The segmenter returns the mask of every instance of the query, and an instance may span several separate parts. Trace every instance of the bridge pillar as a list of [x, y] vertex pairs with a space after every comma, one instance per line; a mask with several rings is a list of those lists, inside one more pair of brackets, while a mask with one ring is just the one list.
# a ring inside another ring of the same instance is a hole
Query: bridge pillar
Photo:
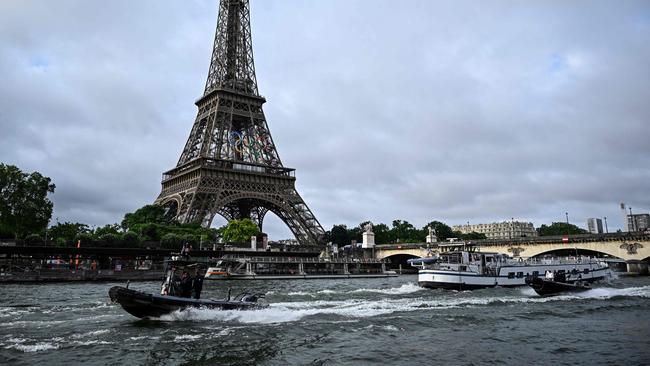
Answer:
[[642, 261], [634, 260], [630, 260], [632, 261], [627, 261], [627, 272], [636, 274], [641, 275], [648, 275], [649, 273], [648, 267], [648, 263]]

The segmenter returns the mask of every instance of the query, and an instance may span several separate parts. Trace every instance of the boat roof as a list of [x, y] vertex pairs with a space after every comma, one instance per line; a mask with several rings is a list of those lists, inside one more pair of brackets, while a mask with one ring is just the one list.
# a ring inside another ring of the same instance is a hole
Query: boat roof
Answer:
[[417, 258], [409, 259], [408, 258], [407, 263], [414, 264], [420, 264], [418, 263], [426, 264], [435, 263], [437, 260], [437, 258], [429, 257], [427, 258]]
[[442, 252], [438, 254], [440, 255], [459, 254], [466, 253], [479, 254], [498, 255], [502, 255], [506, 256], [508, 255], [501, 253], [497, 252], [493, 252], [473, 251], [466, 251], [460, 250], [458, 251], [454, 251]]

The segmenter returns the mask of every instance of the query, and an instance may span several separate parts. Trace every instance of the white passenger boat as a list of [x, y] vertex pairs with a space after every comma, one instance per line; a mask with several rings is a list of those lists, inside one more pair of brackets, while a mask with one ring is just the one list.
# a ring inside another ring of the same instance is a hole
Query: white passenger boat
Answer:
[[386, 269], [386, 262], [372, 259], [355, 258], [351, 259], [345, 258], [313, 258], [291, 257], [240, 257], [225, 255], [217, 263], [206, 270], [205, 279], [214, 280], [297, 279], [323, 279], [392, 277], [397, 276], [397, 272]]
[[418, 282], [420, 286], [430, 288], [441, 288], [462, 290], [501, 286], [505, 287], [524, 286], [526, 277], [544, 277], [547, 272], [563, 274], [568, 283], [578, 281], [591, 282], [611, 276], [611, 271], [607, 263], [587, 257], [546, 258], [515, 259], [499, 253], [462, 251], [444, 252], [431, 258], [410, 259], [409, 263], [418, 269]]

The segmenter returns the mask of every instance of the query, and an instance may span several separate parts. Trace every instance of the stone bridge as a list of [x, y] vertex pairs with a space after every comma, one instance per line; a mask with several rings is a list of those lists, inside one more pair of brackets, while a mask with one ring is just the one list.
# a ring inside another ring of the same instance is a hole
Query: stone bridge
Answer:
[[408, 258], [426, 257], [431, 253], [442, 252], [458, 248], [465, 244], [474, 246], [478, 251], [489, 252], [496, 252], [509, 255], [513, 257], [533, 257], [551, 253], [561, 255], [572, 255], [576, 253], [608, 258], [610, 262], [626, 262], [628, 272], [647, 274], [650, 260], [650, 233], [621, 233], [590, 235], [556, 236], [550, 237], [521, 238], [504, 240], [474, 240], [466, 242], [458, 241], [451, 243], [446, 242], [430, 243], [413, 243], [376, 245], [374, 251], [375, 259], [390, 259], [394, 262], [405, 263]]

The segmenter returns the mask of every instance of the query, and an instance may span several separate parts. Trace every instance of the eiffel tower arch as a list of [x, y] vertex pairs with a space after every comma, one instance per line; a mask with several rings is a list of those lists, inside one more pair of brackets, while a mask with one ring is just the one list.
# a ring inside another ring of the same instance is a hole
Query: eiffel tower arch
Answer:
[[203, 95], [196, 102], [198, 113], [187, 141], [175, 168], [163, 173], [162, 190], [155, 203], [164, 206], [169, 215], [184, 223], [196, 222], [208, 227], [217, 214], [228, 220], [251, 218], [262, 229], [264, 218], [269, 211], [278, 216], [289, 228], [300, 244], [317, 244], [322, 242], [324, 230], [295, 188], [295, 169], [284, 167], [271, 136], [262, 107], [266, 100], [259, 93], [254, 69], [249, 4], [249, 0], [221, 0], [213, 49], [209, 71]]

